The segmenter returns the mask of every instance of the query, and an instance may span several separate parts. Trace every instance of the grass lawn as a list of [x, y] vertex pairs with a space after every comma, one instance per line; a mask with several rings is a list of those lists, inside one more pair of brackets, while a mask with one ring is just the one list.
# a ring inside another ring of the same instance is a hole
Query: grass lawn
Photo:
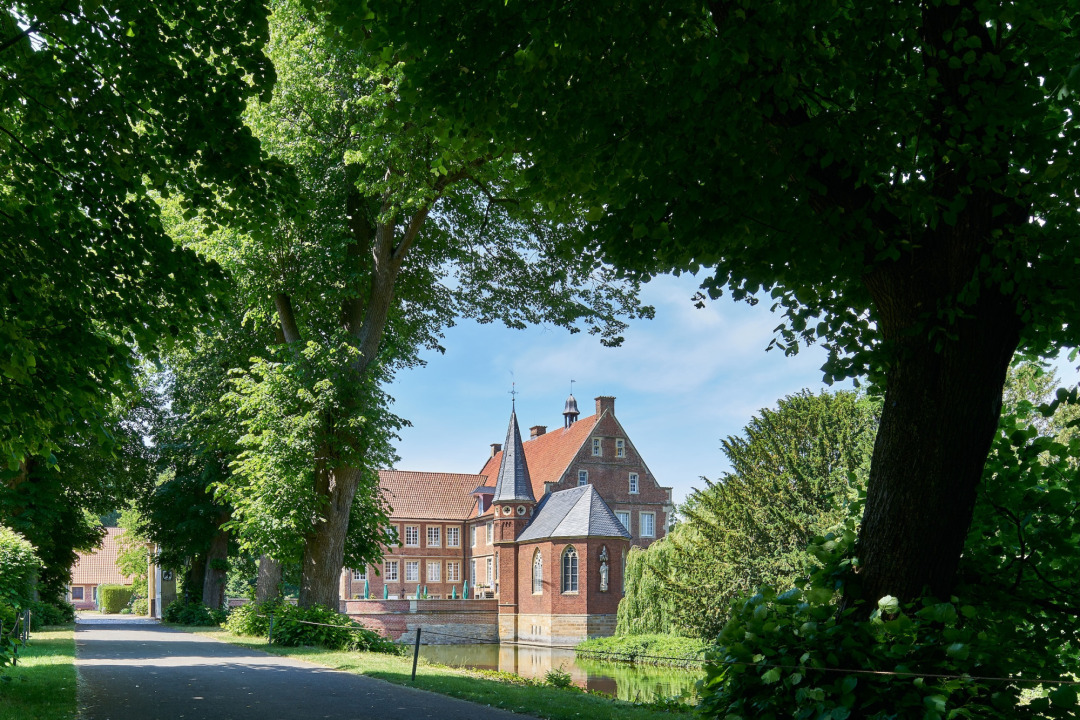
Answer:
[[219, 629], [181, 627], [180, 629], [278, 655], [304, 660], [331, 668], [369, 676], [398, 684], [422, 689], [482, 704], [553, 720], [658, 720], [672, 716], [670, 711], [597, 696], [571, 689], [537, 685], [507, 673], [466, 670], [419, 662], [415, 684], [411, 679], [412, 656], [400, 657], [374, 653], [329, 651], [317, 648], [292, 648], [266, 645], [265, 638], [240, 637]]
[[21, 648], [17, 667], [6, 666], [0, 673], [0, 720], [69, 720], [76, 716], [76, 687], [74, 630], [70, 627], [52, 627], [32, 633], [29, 644]]

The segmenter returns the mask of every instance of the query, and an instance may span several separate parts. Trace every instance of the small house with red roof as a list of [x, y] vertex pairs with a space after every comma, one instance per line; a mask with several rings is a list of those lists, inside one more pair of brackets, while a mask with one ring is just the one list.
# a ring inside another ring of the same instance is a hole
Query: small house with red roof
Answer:
[[109, 584], [132, 585], [132, 578], [123, 575], [116, 565], [120, 549], [118, 541], [124, 530], [116, 527], [105, 527], [106, 533], [99, 548], [89, 553], [79, 552], [75, 563], [71, 571], [71, 581], [68, 586], [67, 599], [76, 609], [83, 610], [97, 609], [97, 591], [99, 586]]
[[546, 426], [531, 426], [529, 439], [523, 442], [514, 410], [504, 443], [494, 445], [479, 474], [380, 471], [380, 486], [392, 510], [390, 521], [398, 542], [386, 548], [382, 567], [345, 570], [342, 577], [342, 598], [366, 597], [396, 599], [469, 597], [497, 600], [500, 639], [562, 644], [614, 632], [617, 605], [623, 594], [622, 576], [627, 550], [634, 545], [643, 547], [663, 536], [671, 511], [671, 489], [658, 484], [614, 413], [615, 397], [596, 397], [596, 415], [581, 419], [573, 394], [565, 402], [562, 427], [549, 433]]

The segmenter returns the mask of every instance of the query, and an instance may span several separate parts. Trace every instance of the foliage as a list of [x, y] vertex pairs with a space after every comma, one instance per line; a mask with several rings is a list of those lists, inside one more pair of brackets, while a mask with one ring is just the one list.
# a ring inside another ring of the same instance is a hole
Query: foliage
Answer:
[[137, 354], [151, 357], [190, 323], [210, 313], [222, 273], [189, 250], [177, 247], [163, 230], [150, 192], [180, 191], [190, 209], [216, 205], [216, 216], [260, 208], [259, 192], [266, 182], [253, 168], [260, 159], [258, 144], [239, 120], [247, 99], [269, 92], [275, 74], [260, 51], [267, 34], [266, 10], [259, 1], [218, 4], [108, 2], [62, 5], [46, 0], [21, 0], [0, 10], [0, 249], [6, 268], [0, 283], [0, 453], [3, 465], [14, 471], [29, 456], [54, 466], [56, 451], [73, 424], [86, 425], [94, 442], [109, 444], [109, 429], [102, 421], [112, 400], [131, 390]]
[[21, 535], [7, 527], [0, 525], [0, 603], [19, 608], [26, 606], [32, 599], [37, 576], [41, 567], [41, 562], [33, 545]]
[[702, 295], [768, 302], [782, 314], [772, 346], [794, 353], [801, 344], [823, 340], [830, 352], [825, 379], [868, 376], [886, 395], [860, 532], [861, 577], [870, 597], [893, 594], [912, 601], [929, 585], [941, 597], [951, 596], [986, 454], [997, 423], [1003, 377], [1016, 349], [1046, 357], [1080, 341], [1080, 299], [1074, 267], [1080, 258], [1080, 174], [1069, 171], [1080, 147], [1080, 79], [1075, 52], [1080, 26], [1072, 6], [1047, 0], [899, 0], [887, 4], [676, 0], [648, 5], [620, 0], [569, 10], [555, 3], [372, 0], [361, 7], [341, 0], [317, 0], [343, 35], [370, 48], [399, 48], [405, 62], [401, 93], [408, 104], [442, 114], [456, 131], [487, 132], [495, 148], [527, 157], [535, 198], [590, 206], [579, 244], [600, 244], [605, 260], [636, 277], [708, 269]]
[[145, 598], [148, 593], [149, 551], [149, 539], [143, 530], [141, 514], [136, 507], [130, 506], [122, 509], [116, 525], [124, 531], [117, 538], [118, 551], [116, 563], [117, 568], [124, 577], [132, 580], [131, 588], [134, 596]]
[[[1025, 364], [1013, 370], [1007, 396], [1012, 401], [1002, 418], [986, 470], [962, 564], [957, 595], [946, 601], [927, 597], [906, 605], [889, 596], [881, 599], [868, 619], [861, 604], [841, 605], [839, 593], [860, 582], [854, 555], [857, 503], [842, 527], [811, 542], [810, 551], [822, 566], [782, 595], [767, 586], [737, 606], [709, 656], [708, 679], [703, 692], [703, 710], [718, 717], [904, 717], [1041, 718], [1076, 717], [1076, 688], [1066, 685], [1038, 685], [1038, 679], [1065, 680], [1075, 674], [1075, 599], [1080, 596], [1080, 528], [1075, 517], [1077, 470], [1080, 442], [1074, 433], [1077, 393], [1060, 390], [1049, 403], [1040, 367]], [[881, 670], [882, 676], [852, 671]], [[1022, 699], [1022, 693], [1035, 689], [1034, 697]]]
[[779, 400], [775, 409], [764, 409], [747, 424], [741, 436], [727, 437], [722, 446], [732, 469], [701, 491], [695, 492], [680, 510], [685, 518], [673, 532], [644, 551], [632, 550], [627, 559], [627, 592], [619, 607], [617, 632], [621, 635], [675, 632], [712, 639], [725, 624], [732, 599], [752, 593], [761, 583], [783, 588], [811, 569], [812, 557], [804, 550], [811, 537], [824, 532], [845, 517], [847, 504], [865, 484], [878, 420], [878, 402], [851, 392], [813, 394], [805, 391]]
[[234, 609], [223, 627], [234, 634], [249, 636], [268, 636], [270, 631], [270, 617], [273, 617], [273, 643], [286, 646], [315, 646], [336, 650], [354, 650], [395, 654], [402, 654], [403, 649], [391, 641], [336, 611], [318, 606], [305, 608], [278, 601], [263, 603], [250, 603]]
[[128, 607], [130, 601], [133, 593], [131, 586], [121, 585], [104, 584], [98, 586], [98, 607], [99, 611], [105, 614], [115, 614]]
[[130, 610], [133, 615], [143, 616], [147, 616], [149, 611], [149, 600], [144, 597], [138, 597], [131, 600]]
[[162, 619], [166, 622], [184, 625], [210, 627], [221, 625], [228, 618], [228, 612], [219, 608], [209, 608], [200, 601], [190, 601], [179, 598], [166, 606], [162, 613]]
[[75, 609], [73, 605], [65, 601], [55, 602], [34, 601], [28, 604], [27, 608], [31, 611], [31, 631], [37, 631], [46, 626], [55, 626], [71, 624], [75, 622]]
[[573, 680], [570, 673], [561, 666], [557, 668], [551, 668], [545, 673], [544, 682], [554, 687], [565, 689], [573, 687]]
[[632, 634], [593, 638], [579, 643], [575, 648], [577, 656], [596, 657], [606, 661], [667, 666], [700, 666], [709, 644], [701, 639], [668, 634]]

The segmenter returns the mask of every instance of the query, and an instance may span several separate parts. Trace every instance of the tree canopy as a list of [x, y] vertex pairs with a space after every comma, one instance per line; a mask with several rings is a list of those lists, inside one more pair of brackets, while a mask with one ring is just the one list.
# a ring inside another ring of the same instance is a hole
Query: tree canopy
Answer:
[[261, 50], [269, 31], [262, 3], [113, 2], [73, 4], [48, 0], [20, 0], [0, 10], [0, 255], [6, 263], [0, 282], [0, 449], [5, 465], [15, 469], [29, 455], [49, 456], [72, 423], [90, 423], [105, 442], [108, 433], [96, 425], [114, 395], [131, 388], [136, 353], [153, 354], [200, 316], [210, 312], [221, 273], [190, 250], [177, 247], [163, 229], [149, 191], [181, 193], [189, 210], [202, 206], [220, 218], [230, 207], [256, 211], [264, 203], [257, 191], [265, 183], [258, 168], [259, 145], [239, 117], [248, 99], [269, 93], [275, 74]]
[[555, 203], [562, 197], [590, 207], [582, 243], [599, 241], [608, 260], [639, 275], [713, 268], [703, 291], [754, 301], [768, 295], [783, 314], [775, 344], [794, 352], [799, 342], [824, 341], [832, 351], [826, 378], [869, 375], [886, 393], [860, 541], [863, 592], [871, 599], [891, 592], [907, 599], [928, 591], [947, 598], [952, 588], [981, 473], [997, 422], [1006, 369], [1016, 347], [1043, 354], [1078, 339], [1080, 305], [1076, 299], [1078, 177], [1075, 171], [1079, 72], [1074, 51], [1080, 29], [1070, 7], [1048, 1], [906, 0], [890, 3], [747, 2], [604, 3], [569, 7], [559, 3], [371, 2], [364, 5], [321, 0], [343, 36], [371, 48], [393, 45], [408, 52], [401, 97], [456, 120], [455, 130], [487, 129], [498, 146], [521, 152], [534, 188]]

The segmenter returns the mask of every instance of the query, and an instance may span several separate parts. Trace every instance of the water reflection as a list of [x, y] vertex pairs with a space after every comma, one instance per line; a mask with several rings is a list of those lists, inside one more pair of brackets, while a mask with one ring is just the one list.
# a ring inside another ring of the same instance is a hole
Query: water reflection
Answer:
[[470, 644], [466, 645], [423, 645], [420, 651], [421, 656], [431, 662], [452, 666], [496, 670], [513, 673], [528, 678], [543, 679], [551, 669], [562, 669], [570, 674], [575, 684], [586, 689], [603, 692], [623, 700], [648, 702], [659, 699], [678, 697], [688, 702], [696, 702], [694, 683], [702, 677], [702, 671], [607, 663], [585, 658], [578, 659], [572, 649], [551, 648], [539, 646], [500, 644]]

